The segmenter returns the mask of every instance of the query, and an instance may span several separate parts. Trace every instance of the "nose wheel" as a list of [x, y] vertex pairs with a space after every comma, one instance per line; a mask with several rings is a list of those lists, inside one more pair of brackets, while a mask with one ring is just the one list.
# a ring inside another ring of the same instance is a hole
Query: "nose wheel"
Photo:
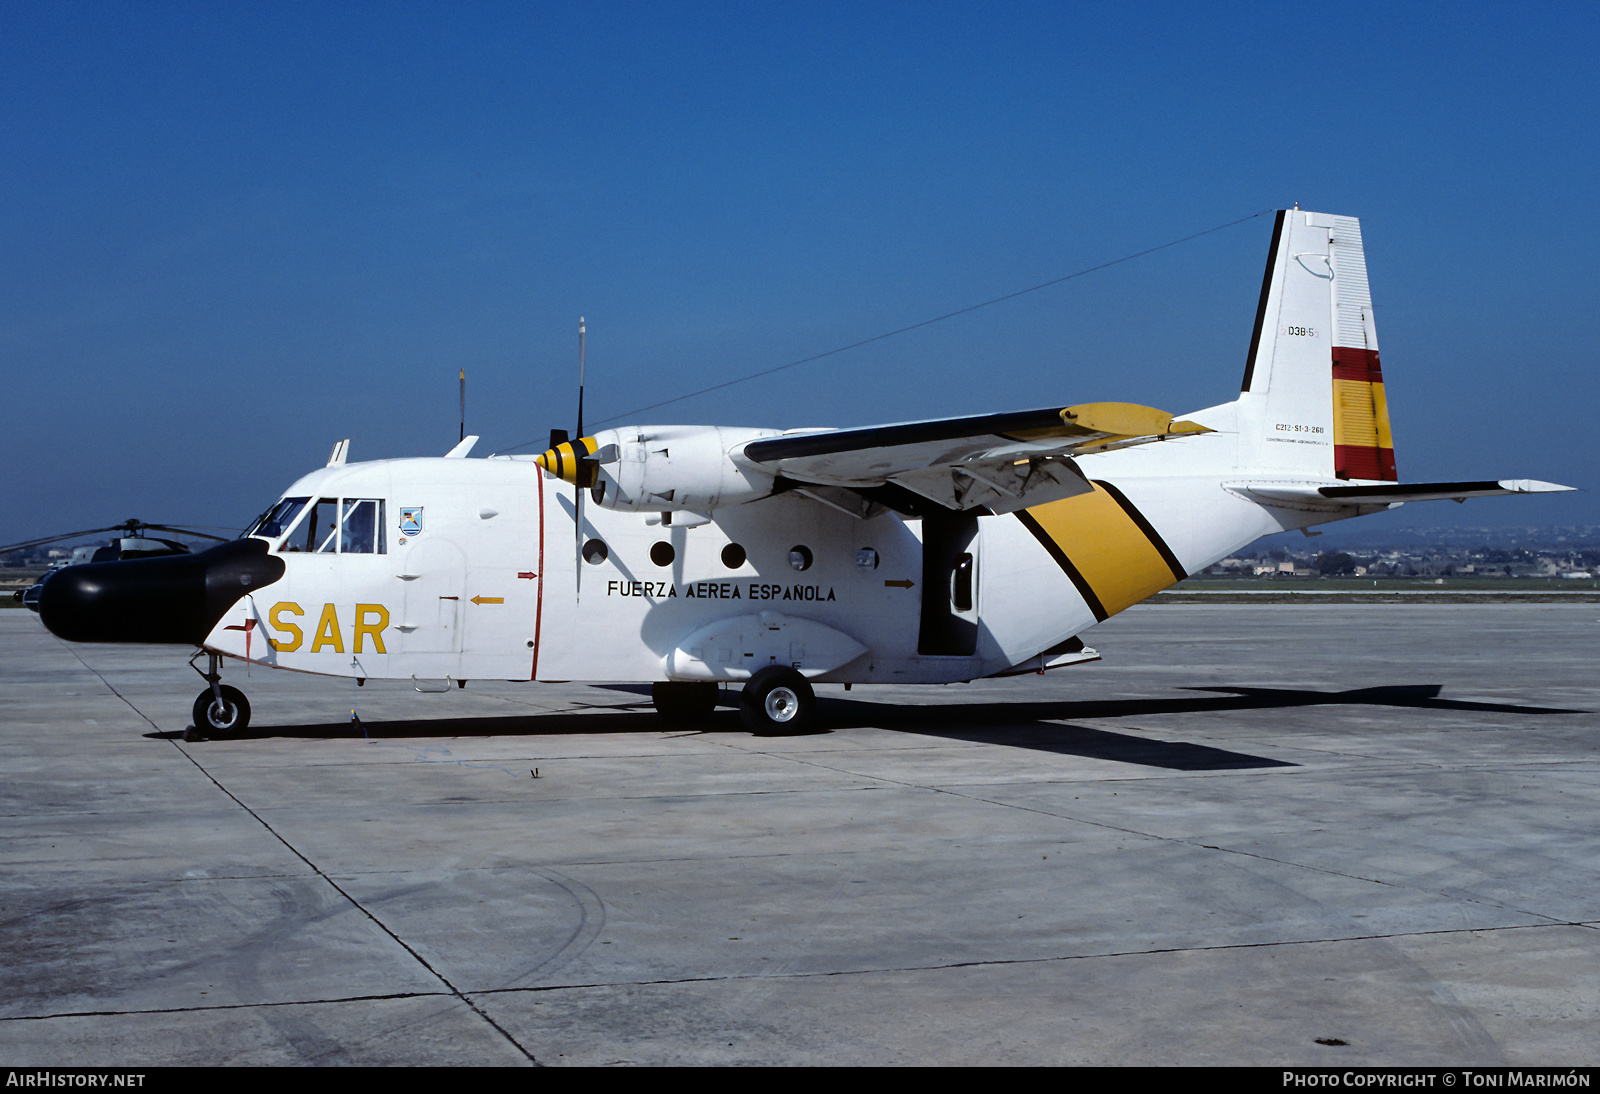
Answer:
[[220, 700], [209, 687], [197, 696], [192, 711], [193, 725], [202, 735], [210, 737], [230, 736], [241, 732], [248, 726], [250, 718], [250, 705], [241, 691], [229, 685], [219, 685]]
[[811, 686], [798, 671], [788, 667], [775, 665], [762, 669], [754, 674], [741, 692], [741, 718], [751, 732], [762, 735], [796, 735], [810, 732], [815, 722], [815, 696]]
[[192, 709], [193, 734], [202, 737], [225, 737], [239, 734], [248, 727], [251, 712], [249, 702], [239, 689], [220, 683], [220, 657], [216, 654], [208, 654], [210, 671], [199, 673], [209, 684], [195, 699]]

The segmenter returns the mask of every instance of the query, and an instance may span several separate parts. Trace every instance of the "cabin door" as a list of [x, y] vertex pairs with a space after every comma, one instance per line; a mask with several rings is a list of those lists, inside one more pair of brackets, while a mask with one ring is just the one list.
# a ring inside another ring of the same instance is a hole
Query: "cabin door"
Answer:
[[952, 513], [941, 511], [923, 518], [923, 557], [921, 619], [919, 630], [918, 654], [932, 656], [973, 656], [976, 650], [978, 628], [977, 615], [978, 516], [969, 512]]

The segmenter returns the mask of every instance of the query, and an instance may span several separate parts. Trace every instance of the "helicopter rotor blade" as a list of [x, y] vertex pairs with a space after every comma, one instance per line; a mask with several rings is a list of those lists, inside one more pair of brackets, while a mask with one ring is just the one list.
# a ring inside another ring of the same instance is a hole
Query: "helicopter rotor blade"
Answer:
[[36, 546], [40, 546], [87, 535], [91, 535], [106, 532], [123, 530], [126, 526], [120, 524], [101, 528], [86, 530], [45, 537], [6, 546], [0, 547], [0, 554], [4, 554], [25, 549]]
[[231, 538], [193, 530], [187, 527], [145, 523], [135, 518], [110, 526], [43, 537], [0, 547], [0, 555], [81, 537], [109, 532], [120, 532], [126, 535], [137, 535], [143, 529], [165, 531], [223, 542], [230, 542]]
[[197, 531], [187, 527], [156, 524], [142, 524], [141, 528], [163, 531], [167, 531], [179, 534], [214, 540], [218, 542], [231, 542], [235, 537], [225, 537]]

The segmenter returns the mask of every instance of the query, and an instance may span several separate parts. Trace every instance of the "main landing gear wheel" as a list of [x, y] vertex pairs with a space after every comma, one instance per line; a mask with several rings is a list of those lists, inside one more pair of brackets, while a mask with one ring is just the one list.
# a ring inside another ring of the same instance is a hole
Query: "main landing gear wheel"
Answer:
[[209, 686], [197, 696], [192, 711], [194, 729], [203, 736], [214, 737], [232, 736], [241, 732], [248, 726], [251, 712], [247, 699], [238, 689], [228, 685], [220, 685], [221, 704]]
[[741, 696], [741, 716], [746, 727], [753, 733], [764, 735], [794, 735], [809, 732], [814, 725], [815, 699], [813, 688], [797, 670], [783, 666], [768, 666], [754, 674], [743, 690]]
[[683, 724], [702, 722], [713, 713], [720, 697], [720, 686], [712, 682], [653, 682], [651, 691], [653, 703], [658, 714], [670, 723]]

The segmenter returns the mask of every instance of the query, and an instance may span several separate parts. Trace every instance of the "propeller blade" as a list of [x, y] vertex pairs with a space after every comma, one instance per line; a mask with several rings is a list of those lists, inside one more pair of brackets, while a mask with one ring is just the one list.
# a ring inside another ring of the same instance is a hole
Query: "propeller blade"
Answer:
[[[574, 476], [575, 492], [575, 603], [581, 599], [584, 494], [585, 488], [581, 456]], [[580, 316], [579, 343], [579, 375], [577, 417], [575, 437], [583, 439], [583, 408], [585, 361], [586, 324], [584, 317]]]
[[575, 484], [575, 602], [581, 598], [581, 580], [583, 561], [582, 553], [583, 541], [583, 521], [584, 499], [585, 490], [581, 484]]

